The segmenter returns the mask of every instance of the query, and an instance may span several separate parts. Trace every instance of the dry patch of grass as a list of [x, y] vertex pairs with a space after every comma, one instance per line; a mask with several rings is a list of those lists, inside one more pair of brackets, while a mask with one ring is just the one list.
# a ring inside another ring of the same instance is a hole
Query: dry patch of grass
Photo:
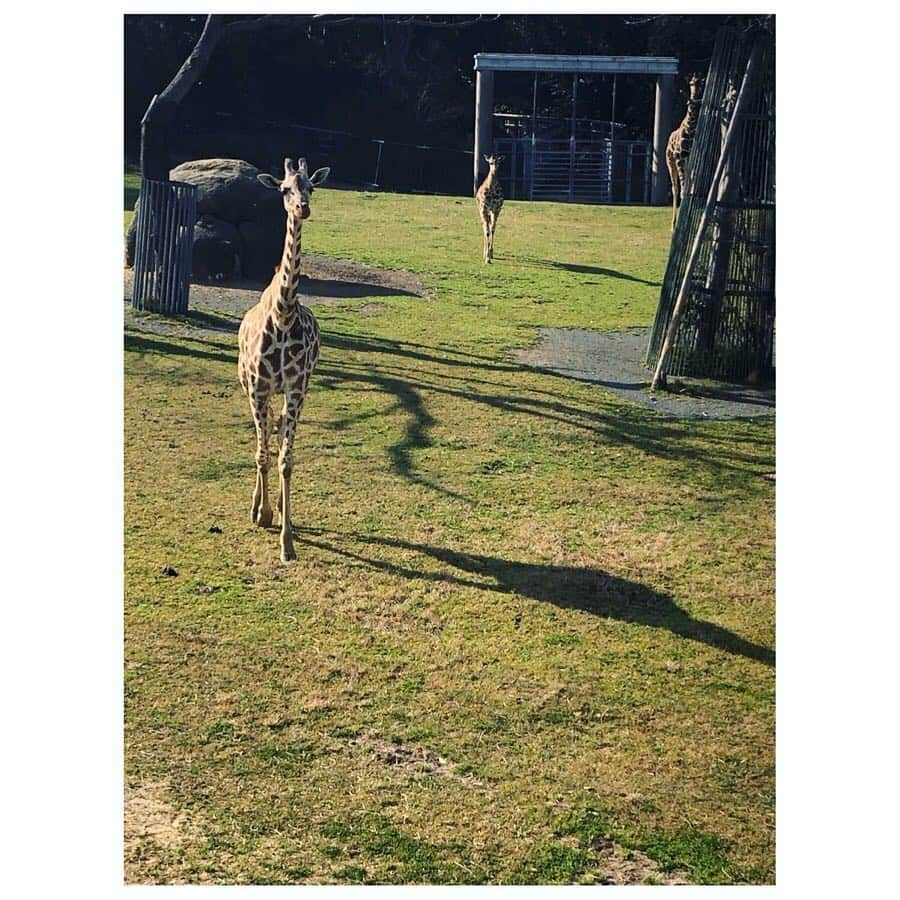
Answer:
[[195, 818], [185, 810], [179, 810], [172, 804], [166, 784], [158, 781], [149, 781], [126, 787], [124, 809], [125, 883], [177, 883], [164, 877], [172, 862], [185, 847], [202, 840], [202, 828]]

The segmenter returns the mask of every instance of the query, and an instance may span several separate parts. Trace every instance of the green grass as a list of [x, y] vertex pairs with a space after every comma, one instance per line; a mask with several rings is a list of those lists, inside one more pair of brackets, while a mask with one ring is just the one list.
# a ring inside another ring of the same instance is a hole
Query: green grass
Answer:
[[[127, 845], [131, 879], [236, 883], [560, 883], [597, 881], [600, 837], [652, 858], [660, 872], [683, 870], [695, 882], [772, 882], [774, 872], [774, 486], [760, 476], [775, 469], [772, 421], [680, 421], [631, 406], [602, 389], [517, 365], [506, 351], [532, 343], [540, 325], [610, 329], [648, 325], [655, 310], [668, 244], [668, 210], [507, 202], [497, 230], [495, 265], [482, 266], [480, 229], [472, 200], [321, 190], [304, 234], [305, 250], [418, 273], [432, 296], [379, 295], [377, 315], [359, 315], [365, 297], [316, 307], [324, 345], [296, 441], [293, 503], [298, 561], [279, 563], [277, 533], [250, 526], [254, 438], [236, 376], [236, 335], [201, 330], [223, 319], [212, 310], [197, 310], [170, 335], [126, 331], [125, 386], [126, 778], [154, 794], [179, 822], [177, 840]], [[408, 749], [417, 764], [385, 761], [389, 746]]]

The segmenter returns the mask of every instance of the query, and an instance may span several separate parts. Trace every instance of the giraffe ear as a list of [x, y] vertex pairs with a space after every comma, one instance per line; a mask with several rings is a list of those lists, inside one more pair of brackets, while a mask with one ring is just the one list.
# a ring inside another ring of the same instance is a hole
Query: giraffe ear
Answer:
[[314, 186], [320, 186], [325, 183], [330, 173], [330, 167], [323, 167], [316, 170], [310, 178], [310, 184]]
[[279, 190], [281, 186], [280, 182], [268, 173], [261, 173], [257, 175], [258, 181], [268, 188]]

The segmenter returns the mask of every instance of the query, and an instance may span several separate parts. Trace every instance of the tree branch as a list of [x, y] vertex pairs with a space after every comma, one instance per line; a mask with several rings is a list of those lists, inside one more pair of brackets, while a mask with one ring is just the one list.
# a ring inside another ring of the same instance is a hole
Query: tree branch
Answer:
[[171, 103], [177, 105], [197, 81], [207, 65], [215, 47], [222, 36], [224, 27], [221, 15], [208, 15], [200, 36], [192, 51], [166, 87], [159, 95], [158, 103], [165, 104]]

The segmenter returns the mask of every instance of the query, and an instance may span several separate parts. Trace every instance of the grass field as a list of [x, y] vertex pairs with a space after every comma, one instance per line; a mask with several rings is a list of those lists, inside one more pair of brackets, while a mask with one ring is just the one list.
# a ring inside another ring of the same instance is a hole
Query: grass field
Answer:
[[432, 295], [359, 298], [316, 307], [325, 343], [296, 442], [293, 488], [297, 562], [279, 562], [277, 533], [249, 525], [255, 439], [236, 375], [236, 321], [223, 321], [220, 337], [158, 336], [128, 328], [125, 349], [126, 799], [137, 829], [126, 843], [126, 873], [131, 881], [261, 883], [560, 883], [614, 880], [772, 883], [774, 879], [774, 485], [761, 476], [774, 470], [773, 421], [676, 421], [629, 405], [601, 389], [511, 363], [506, 351], [534, 342], [538, 325], [611, 329], [650, 324], [655, 308], [669, 240], [669, 210], [507, 202], [497, 230], [495, 265], [482, 266], [480, 229], [472, 200], [320, 190], [303, 236], [306, 251], [419, 273]]

